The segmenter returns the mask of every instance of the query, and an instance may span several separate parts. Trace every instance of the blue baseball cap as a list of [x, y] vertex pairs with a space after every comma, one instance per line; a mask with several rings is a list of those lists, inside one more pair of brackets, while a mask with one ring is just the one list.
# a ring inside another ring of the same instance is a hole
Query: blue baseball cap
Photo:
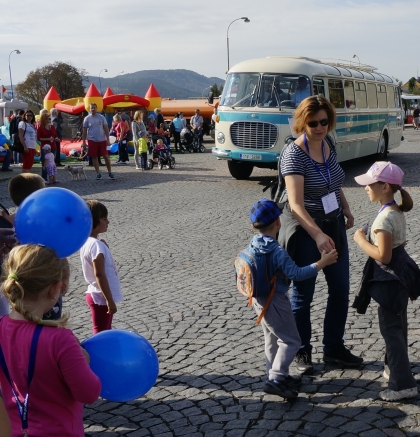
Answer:
[[146, 134], [148, 133], [145, 131], [141, 131], [143, 132], [140, 132], [139, 136], [141, 137], [145, 135]]
[[268, 199], [261, 199], [254, 204], [251, 209], [250, 214], [250, 218], [251, 222], [256, 229], [260, 229], [266, 227], [270, 225], [280, 216], [282, 212], [278, 205], [274, 202]]

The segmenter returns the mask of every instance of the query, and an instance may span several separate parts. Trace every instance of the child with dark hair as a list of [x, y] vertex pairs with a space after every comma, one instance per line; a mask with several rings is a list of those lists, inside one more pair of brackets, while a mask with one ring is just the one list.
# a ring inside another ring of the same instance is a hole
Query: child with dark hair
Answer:
[[270, 281], [276, 278], [274, 293], [272, 296], [258, 296], [252, 299], [252, 304], [258, 316], [257, 324], [260, 320], [264, 335], [267, 378], [263, 388], [265, 393], [278, 395], [287, 399], [292, 399], [298, 396], [297, 388], [301, 382], [301, 377], [289, 375], [289, 367], [301, 345], [301, 341], [291, 308], [288, 294], [289, 280], [300, 280], [317, 276], [318, 271], [336, 262], [338, 256], [336, 250], [327, 253], [323, 250], [319, 260], [305, 267], [298, 267], [292, 260], [285, 249], [279, 245], [276, 237], [281, 227], [280, 216], [282, 212], [276, 203], [267, 199], [261, 199], [252, 206], [250, 213], [251, 226], [257, 232], [246, 249], [255, 261], [257, 274], [255, 281], [258, 285], [265, 279]]
[[108, 210], [102, 203], [96, 200], [87, 200], [87, 204], [92, 214], [93, 223], [91, 235], [80, 250], [80, 254], [84, 276], [89, 285], [86, 294], [86, 300], [91, 312], [93, 329], [94, 334], [102, 331], [111, 329], [113, 316], [117, 311], [116, 303], [121, 302], [123, 298], [117, 268], [107, 243], [103, 239], [98, 238], [99, 234], [106, 232], [108, 228]]

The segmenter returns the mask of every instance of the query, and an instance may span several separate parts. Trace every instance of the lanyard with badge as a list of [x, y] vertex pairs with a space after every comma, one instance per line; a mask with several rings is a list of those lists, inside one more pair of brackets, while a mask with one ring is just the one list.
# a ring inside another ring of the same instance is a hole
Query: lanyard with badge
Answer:
[[[304, 135], [304, 142], [306, 149], [308, 155], [313, 165], [319, 174], [324, 180], [327, 185], [329, 191], [330, 191], [331, 181], [331, 174], [329, 166], [327, 160], [325, 152], [325, 147], [324, 140], [322, 140], [322, 150], [325, 167], [327, 172], [328, 181], [317, 164], [312, 158], [310, 154], [306, 133]], [[321, 198], [325, 214], [329, 214], [329, 213], [338, 209], [339, 207], [336, 196], [334, 192], [333, 192], [326, 195]]]
[[24, 436], [27, 437], [28, 435], [28, 414], [29, 392], [29, 387], [31, 383], [33, 377], [35, 365], [36, 354], [38, 342], [41, 330], [43, 327], [43, 325], [37, 325], [34, 332], [32, 339], [30, 351], [29, 363], [28, 367], [27, 386], [27, 392], [22, 403], [19, 398], [17, 393], [15, 389], [6, 364], [1, 346], [0, 347], [0, 365], [4, 374], [10, 385], [18, 410], [21, 421], [22, 427], [22, 431], [24, 431]]

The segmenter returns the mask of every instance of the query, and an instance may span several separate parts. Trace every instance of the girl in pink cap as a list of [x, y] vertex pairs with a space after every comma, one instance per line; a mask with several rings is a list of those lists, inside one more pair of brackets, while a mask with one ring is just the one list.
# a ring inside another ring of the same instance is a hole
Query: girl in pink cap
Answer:
[[[388, 382], [388, 389], [379, 393], [381, 400], [392, 401], [416, 397], [418, 393], [417, 385], [411, 371], [407, 348], [407, 307], [409, 298], [414, 299], [418, 297], [420, 286], [420, 269], [405, 251], [406, 237], [406, 222], [404, 214], [412, 209], [413, 202], [409, 194], [401, 187], [404, 174], [400, 168], [394, 164], [382, 161], [374, 163], [366, 174], [356, 177], [356, 182], [364, 186], [371, 202], [380, 202], [380, 208], [373, 222], [367, 240], [366, 236], [368, 225], [356, 231], [353, 239], [369, 257], [364, 269], [361, 286], [353, 306], [361, 313], [365, 312], [372, 297], [378, 304], [378, 315], [380, 331], [384, 339], [386, 347], [383, 376]], [[396, 191], [400, 191], [402, 201], [399, 205], [394, 198]]]

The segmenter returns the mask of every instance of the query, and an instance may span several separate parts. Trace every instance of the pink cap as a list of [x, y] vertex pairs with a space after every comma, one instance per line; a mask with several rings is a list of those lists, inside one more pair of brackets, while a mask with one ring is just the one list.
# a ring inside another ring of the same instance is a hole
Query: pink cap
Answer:
[[401, 185], [403, 178], [404, 174], [402, 170], [396, 165], [389, 162], [382, 161], [378, 161], [373, 164], [367, 172], [368, 173], [355, 177], [356, 182], [361, 185], [369, 185], [378, 182], [385, 182], [391, 184]]

